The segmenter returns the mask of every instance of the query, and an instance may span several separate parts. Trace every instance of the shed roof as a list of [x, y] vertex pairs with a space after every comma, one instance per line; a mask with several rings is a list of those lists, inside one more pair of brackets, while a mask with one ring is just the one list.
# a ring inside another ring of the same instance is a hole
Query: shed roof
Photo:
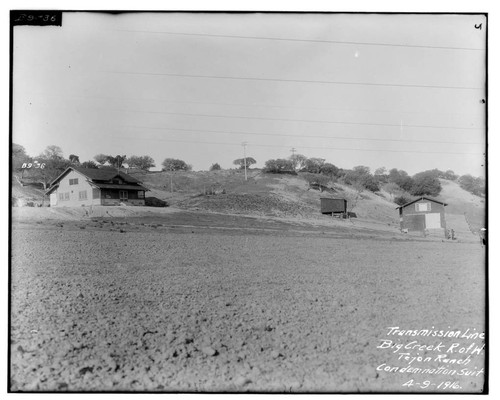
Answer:
[[398, 209], [406, 207], [412, 204], [418, 202], [416, 201], [425, 200], [423, 199], [436, 203], [444, 205], [442, 206], [447, 206], [448, 204], [428, 197], [422, 196], [409, 202], [400, 206], [396, 207], [396, 209]]

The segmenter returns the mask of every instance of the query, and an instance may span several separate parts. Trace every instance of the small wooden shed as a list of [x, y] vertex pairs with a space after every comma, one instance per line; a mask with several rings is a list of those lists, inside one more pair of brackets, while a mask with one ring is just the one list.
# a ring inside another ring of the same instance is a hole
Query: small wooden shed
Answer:
[[347, 200], [343, 199], [325, 198], [320, 198], [321, 204], [321, 213], [330, 215], [341, 214], [347, 214]]
[[400, 220], [400, 227], [402, 231], [418, 231], [423, 232], [427, 230], [442, 230], [444, 234], [446, 229], [445, 208], [447, 204], [428, 197], [421, 197], [396, 208], [399, 212]]

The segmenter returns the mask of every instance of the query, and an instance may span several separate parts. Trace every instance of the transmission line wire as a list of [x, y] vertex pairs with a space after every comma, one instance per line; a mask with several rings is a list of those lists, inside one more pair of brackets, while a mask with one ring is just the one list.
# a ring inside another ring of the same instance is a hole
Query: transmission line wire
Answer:
[[206, 37], [258, 40], [283, 41], [296, 42], [322, 43], [329, 44], [355, 45], [370, 46], [400, 47], [413, 48], [441, 49], [452, 50], [484, 51], [486, 50], [481, 48], [462, 47], [442, 46], [420, 45], [389, 43], [360, 42], [352, 41], [343, 41], [329, 40], [311, 39], [289, 38], [267, 37], [251, 36], [231, 35], [200, 33], [175, 32], [165, 31], [133, 30], [117, 30], [122, 32], [137, 33], [141, 33], [162, 34], [169, 35]]

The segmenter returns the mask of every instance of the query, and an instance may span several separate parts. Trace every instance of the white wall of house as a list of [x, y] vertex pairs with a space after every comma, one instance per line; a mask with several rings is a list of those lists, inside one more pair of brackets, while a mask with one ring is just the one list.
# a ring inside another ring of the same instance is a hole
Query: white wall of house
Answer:
[[57, 206], [57, 192], [52, 192], [50, 195], [50, 205], [51, 207], [56, 206]]
[[51, 197], [51, 206], [57, 206], [62, 207], [67, 206], [72, 207], [86, 205], [101, 205], [100, 195], [97, 199], [93, 196], [98, 196], [100, 191], [98, 190], [93, 190], [93, 187], [87, 182], [87, 178], [83, 175], [76, 171], [72, 170], [63, 178], [59, 181], [59, 187], [54, 191], [56, 204], [52, 204], [52, 194]]

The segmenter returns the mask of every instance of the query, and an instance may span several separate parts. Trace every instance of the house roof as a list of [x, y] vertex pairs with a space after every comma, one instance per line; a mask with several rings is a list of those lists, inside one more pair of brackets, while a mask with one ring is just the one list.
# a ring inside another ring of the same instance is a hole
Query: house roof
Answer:
[[94, 181], [97, 180], [110, 180], [118, 176], [120, 176], [124, 181], [132, 183], [140, 183], [140, 181], [125, 173], [114, 168], [107, 167], [98, 169], [92, 168], [69, 167], [82, 174]]
[[[85, 176], [94, 184], [98, 183], [98, 181], [108, 181], [116, 177], [120, 177], [124, 181], [127, 183], [136, 184], [138, 185], [142, 183], [135, 178], [125, 173], [114, 168], [108, 167], [101, 168], [97, 169], [93, 168], [85, 168], [73, 166], [69, 166], [56, 178], [50, 183], [50, 187], [46, 194], [50, 194], [57, 186], [60, 180], [66, 176], [69, 172], [73, 170]], [[126, 185], [124, 185], [117, 185], [122, 187]], [[146, 189], [141, 186], [142, 189], [147, 190]], [[135, 185], [134, 188], [138, 188]]]
[[130, 190], [143, 190], [147, 191], [150, 190], [138, 184], [133, 185], [119, 184], [106, 184], [100, 183], [90, 182], [91, 185], [97, 187], [101, 189], [109, 189]]
[[436, 203], [441, 204], [444, 206], [447, 206], [448, 204], [428, 197], [422, 196], [409, 202], [400, 206], [396, 207], [396, 209], [404, 208], [405, 207], [417, 202], [417, 201], [426, 200]]

